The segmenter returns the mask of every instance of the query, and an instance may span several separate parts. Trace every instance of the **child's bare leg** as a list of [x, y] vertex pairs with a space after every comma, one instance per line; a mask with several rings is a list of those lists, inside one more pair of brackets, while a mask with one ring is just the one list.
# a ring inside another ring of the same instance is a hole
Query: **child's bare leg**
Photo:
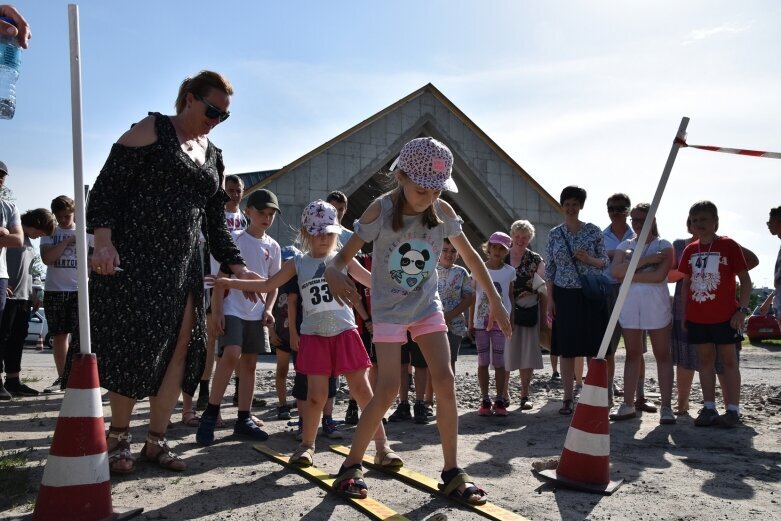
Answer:
[[670, 346], [670, 326], [661, 329], [649, 331], [653, 351], [657, 366], [657, 374], [659, 383], [661, 398], [661, 405], [667, 408], [671, 406], [673, 378], [673, 370]]
[[372, 397], [362, 408], [362, 413], [353, 437], [350, 452], [343, 463], [344, 467], [360, 464], [367, 447], [375, 433], [382, 418], [399, 393], [400, 377], [399, 370], [401, 343], [376, 343], [377, 363], [377, 381]]
[[723, 398], [726, 406], [738, 407], [740, 402], [740, 378], [738, 366], [736, 349], [734, 344], [722, 344], [717, 346], [719, 356], [723, 366], [723, 372], [721, 376]]
[[678, 412], [686, 412], [689, 408], [689, 400], [694, 374], [694, 370], [686, 368], [679, 364], [676, 369], [676, 381], [678, 397], [677, 406]]
[[237, 345], [224, 346], [223, 353], [218, 360], [214, 375], [212, 386], [212, 392], [210, 393], [209, 404], [218, 406], [222, 401], [232, 374], [236, 368], [241, 354], [241, 347]]
[[699, 374], [703, 397], [705, 402], [715, 403], [715, 344], [697, 344], [696, 347], [698, 352], [699, 368]]
[[[415, 339], [420, 347], [428, 365], [435, 392], [438, 398], [437, 425], [442, 446], [444, 462], [443, 471], [450, 470], [458, 466], [457, 444], [458, 426], [458, 415], [455, 392], [455, 380], [450, 365], [450, 354], [446, 334], [442, 331], [419, 336]], [[467, 483], [459, 487], [459, 491], [463, 492], [472, 483]], [[480, 495], [473, 495], [472, 499], [476, 500], [480, 499]]]
[[254, 395], [256, 375], [255, 374], [257, 359], [257, 354], [247, 353], [249, 354], [242, 354], [239, 361], [238, 373], [240, 378], [240, 382], [238, 408], [239, 411], [250, 411]]
[[275, 384], [277, 397], [279, 406], [283, 406], [287, 405], [287, 378], [289, 370], [290, 353], [277, 349], [276, 352], [276, 361]]
[[303, 429], [301, 446], [314, 448], [317, 431], [320, 424], [321, 414], [328, 400], [328, 375], [307, 375], [308, 385], [307, 398], [303, 413]]
[[[371, 388], [366, 370], [362, 370], [344, 374], [350, 389], [359, 406], [363, 411], [373, 397], [373, 393]], [[375, 432], [373, 439], [375, 443], [375, 448], [378, 453], [389, 448], [387, 437], [384, 427], [380, 420]]]

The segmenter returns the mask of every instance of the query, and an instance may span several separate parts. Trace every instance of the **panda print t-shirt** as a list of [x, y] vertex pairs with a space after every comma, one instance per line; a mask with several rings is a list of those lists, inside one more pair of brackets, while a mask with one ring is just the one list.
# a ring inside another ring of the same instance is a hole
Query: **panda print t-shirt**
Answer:
[[411, 324], [443, 309], [437, 289], [438, 281], [436, 268], [444, 238], [460, 235], [462, 221], [459, 217], [448, 218], [440, 207], [439, 200], [435, 202], [437, 213], [443, 223], [431, 229], [424, 225], [420, 215], [404, 216], [404, 225], [401, 231], [394, 231], [391, 225], [393, 209], [393, 203], [389, 193], [378, 198], [381, 204], [380, 216], [373, 222], [364, 224], [356, 220], [354, 226], [355, 233], [365, 242], [373, 242], [372, 287], [372, 319], [374, 323]]

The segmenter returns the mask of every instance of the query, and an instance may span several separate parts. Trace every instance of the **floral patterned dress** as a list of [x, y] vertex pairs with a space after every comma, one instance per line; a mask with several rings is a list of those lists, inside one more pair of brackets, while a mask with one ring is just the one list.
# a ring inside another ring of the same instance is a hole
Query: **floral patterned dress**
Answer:
[[189, 395], [194, 393], [204, 368], [206, 348], [204, 325], [203, 270], [199, 248], [199, 232], [203, 232], [211, 252], [218, 261], [243, 265], [243, 260], [227, 229], [224, 216], [224, 203], [229, 199], [221, 187], [224, 168], [220, 150], [209, 141], [204, 165], [199, 166], [181, 149], [172, 123], [168, 117], [155, 112], [156, 143], [140, 147], [131, 147], [115, 144], [90, 194], [87, 212], [87, 228], [91, 232], [96, 228], [110, 228], [123, 271], [111, 277], [92, 274], [89, 286], [92, 347], [97, 356], [101, 385], [111, 391], [136, 399], [156, 394], [175, 349], [188, 295], [192, 296], [195, 318], [188, 348], [183, 388]]
[[[540, 347], [540, 320], [535, 326], [525, 327], [513, 324], [513, 334], [508, 344], [505, 348], [505, 368], [509, 371], [520, 369], [543, 369], [543, 362]], [[524, 253], [519, 264], [515, 267], [516, 275], [514, 286], [513, 303], [517, 302], [520, 295], [523, 291], [532, 292], [531, 282], [543, 260], [539, 254], [527, 249]], [[528, 307], [536, 301], [539, 305], [539, 295], [529, 295], [524, 297], [523, 306]], [[512, 266], [509, 253], [504, 261]]]

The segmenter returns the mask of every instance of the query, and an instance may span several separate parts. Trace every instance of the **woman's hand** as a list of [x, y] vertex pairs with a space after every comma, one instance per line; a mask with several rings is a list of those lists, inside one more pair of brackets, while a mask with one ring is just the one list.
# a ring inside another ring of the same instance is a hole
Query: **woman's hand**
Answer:
[[93, 271], [99, 275], [106, 275], [108, 276], [115, 275], [116, 271], [115, 268], [120, 265], [120, 259], [118, 253], [110, 240], [105, 242], [96, 240], [90, 262]]
[[328, 285], [330, 292], [333, 297], [339, 304], [351, 307], [354, 299], [360, 299], [360, 296], [354, 283], [350, 278], [333, 267], [330, 266], [325, 269], [324, 277]]
[[297, 352], [298, 352], [299, 348], [299, 336], [297, 332], [291, 326], [290, 333], [290, 346], [292, 351]]
[[556, 309], [554, 299], [549, 296], [547, 300], [547, 316], [550, 318], [551, 322], [555, 319], [556, 313]]

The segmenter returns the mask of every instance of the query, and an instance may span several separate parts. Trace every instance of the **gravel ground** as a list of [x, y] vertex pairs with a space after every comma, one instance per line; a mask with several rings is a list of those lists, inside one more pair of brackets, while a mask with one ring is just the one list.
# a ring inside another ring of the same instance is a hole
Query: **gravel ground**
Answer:
[[[781, 457], [780, 453], [781, 407], [768, 402], [767, 397], [779, 395], [780, 343], [745, 347], [741, 355], [743, 425], [731, 430], [694, 428], [692, 417], [682, 416], [676, 426], [659, 426], [657, 414], [644, 414], [639, 418], [611, 426], [611, 478], [626, 481], [612, 497], [590, 495], [554, 487], [539, 480], [531, 473], [532, 464], [559, 456], [570, 420], [557, 414], [562, 394], [560, 384], [551, 383], [547, 356], [545, 369], [535, 373], [532, 411], [518, 411], [518, 375], [513, 375], [513, 401], [508, 418], [477, 417], [476, 355], [467, 349], [458, 361], [457, 375], [460, 421], [460, 458], [462, 465], [489, 491], [492, 502], [534, 520], [551, 519], [718, 519], [781, 518]], [[168, 435], [175, 449], [186, 457], [190, 468], [179, 475], [141, 464], [133, 475], [113, 479], [112, 503], [117, 507], [143, 506], [146, 512], [136, 519], [302, 520], [361, 519], [365, 517], [338, 498], [252, 450], [251, 444], [234, 437], [231, 428], [236, 412], [228, 397], [222, 410], [229, 427], [217, 431], [217, 443], [206, 449], [195, 444], [194, 429], [180, 425], [178, 409]], [[62, 394], [0, 401], [0, 447], [6, 459], [17, 452], [25, 463], [15, 468], [0, 467], [0, 508], [4, 519], [13, 519], [32, 510], [59, 410]], [[366, 479], [373, 496], [414, 521], [442, 512], [450, 520], [472, 520], [477, 514], [370, 470]], [[441, 453], [435, 424], [419, 425], [408, 422], [387, 425], [392, 447], [404, 457], [409, 467], [435, 477], [440, 473]], [[286, 454], [296, 447], [292, 427], [276, 419], [272, 357], [265, 356], [258, 365], [257, 395], [270, 403], [254, 412], [263, 419], [271, 436], [267, 445]], [[55, 378], [50, 352], [38, 353], [31, 349], [24, 354], [24, 375], [32, 387], [43, 388]], [[139, 402], [131, 427], [136, 451], [140, 449], [149, 402]], [[316, 465], [333, 473], [342, 459], [326, 450], [330, 440], [319, 439]], [[647, 355], [646, 395], [658, 398], [653, 357]], [[347, 402], [340, 395], [334, 416], [342, 419]], [[695, 416], [700, 390], [696, 382], [692, 397], [692, 412]], [[344, 444], [348, 444], [354, 427], [344, 426]], [[618, 351], [618, 368], [623, 368], [623, 351]]]

